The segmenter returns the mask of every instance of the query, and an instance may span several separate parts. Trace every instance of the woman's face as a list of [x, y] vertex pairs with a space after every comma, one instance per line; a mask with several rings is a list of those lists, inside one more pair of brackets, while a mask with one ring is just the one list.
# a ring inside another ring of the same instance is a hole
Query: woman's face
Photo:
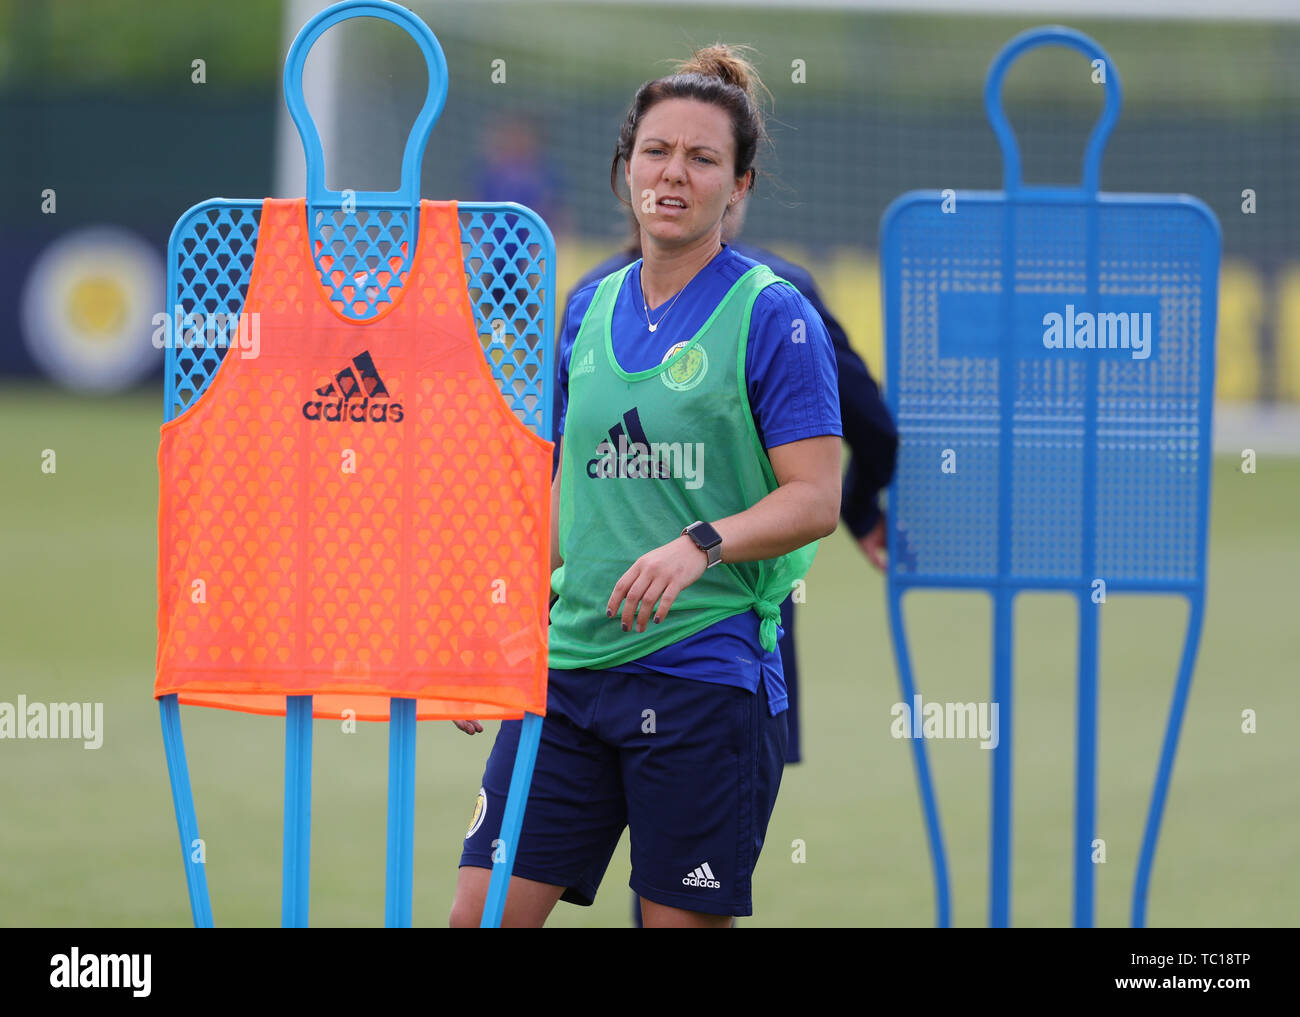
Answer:
[[660, 101], [643, 116], [625, 173], [636, 219], [644, 232], [663, 244], [673, 247], [687, 245], [720, 229], [722, 217], [734, 195], [738, 201], [747, 181], [734, 176], [734, 143], [729, 115], [717, 106], [696, 100], [679, 98]]

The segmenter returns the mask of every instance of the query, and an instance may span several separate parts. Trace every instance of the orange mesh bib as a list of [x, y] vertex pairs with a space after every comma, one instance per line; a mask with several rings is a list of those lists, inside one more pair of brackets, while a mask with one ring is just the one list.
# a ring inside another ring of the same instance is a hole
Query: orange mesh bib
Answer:
[[156, 697], [176, 692], [181, 703], [283, 715], [286, 695], [314, 695], [314, 716], [387, 720], [390, 696], [415, 698], [418, 719], [499, 718], [545, 713], [551, 444], [530, 431], [507, 406], [487, 366], [468, 299], [456, 203], [422, 201], [415, 257], [405, 283], [377, 318], [352, 322], [335, 311], [310, 254], [305, 200], [265, 200], [241, 328], [257, 328], [259, 353], [249, 357], [233, 342], [203, 397], [161, 429]]

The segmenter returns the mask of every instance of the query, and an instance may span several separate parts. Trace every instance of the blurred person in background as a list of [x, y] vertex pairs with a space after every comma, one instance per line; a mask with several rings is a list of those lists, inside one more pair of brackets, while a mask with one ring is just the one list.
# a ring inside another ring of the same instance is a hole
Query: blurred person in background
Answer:
[[485, 130], [473, 187], [477, 200], [492, 202], [515, 202], [530, 208], [542, 217], [554, 235], [567, 235], [570, 231], [570, 215], [562, 200], [563, 188], [560, 175], [544, 156], [532, 118], [516, 112], [502, 116]]

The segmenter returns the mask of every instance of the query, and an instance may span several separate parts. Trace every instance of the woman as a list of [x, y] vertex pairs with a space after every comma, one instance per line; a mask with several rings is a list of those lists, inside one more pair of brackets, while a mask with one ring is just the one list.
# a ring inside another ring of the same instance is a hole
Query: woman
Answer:
[[[780, 277], [793, 284], [817, 311], [831, 340], [837, 366], [843, 437], [850, 454], [842, 486], [840, 518], [865, 556], [880, 573], [886, 571], [886, 526], [879, 499], [893, 476], [898, 442], [896, 428], [870, 370], [853, 346], [843, 326], [828, 309], [809, 270], [769, 250], [740, 238], [749, 201], [747, 196], [728, 208], [723, 221], [722, 239], [735, 252], [752, 261], [767, 265]], [[802, 762], [799, 716], [799, 668], [794, 636], [794, 608], [790, 596], [782, 603], [782, 634], [779, 644], [788, 696], [788, 740], [786, 764]], [[572, 314], [580, 321], [596, 288], [589, 285], [641, 258], [641, 230], [635, 216], [629, 211], [630, 236], [625, 246], [580, 277], [565, 302], [565, 316]], [[553, 419], [561, 419], [559, 410], [563, 387], [553, 386]], [[558, 445], [554, 453], [553, 474], [559, 467]], [[635, 909], [639, 916], [639, 899]]]
[[[786, 743], [786, 697], [777, 645], [779, 606], [811, 562], [816, 540], [834, 531], [839, 510], [841, 435], [834, 356], [821, 319], [796, 289], [721, 243], [724, 218], [754, 185], [758, 144], [765, 139], [754, 68], [725, 45], [701, 50], [672, 76], [646, 83], [637, 92], [622, 128], [611, 168], [611, 187], [621, 164], [642, 235], [642, 260], [597, 282], [582, 321], [565, 320], [561, 346], [561, 466], [552, 488], [552, 586], [548, 707], [503, 924], [541, 926], [559, 899], [589, 905], [625, 825], [631, 828], [632, 879], [646, 926], [727, 927], [733, 916], [752, 914], [750, 881], [779, 786]], [[478, 925], [519, 734], [519, 722], [504, 722], [487, 765], [475, 822], [465, 840], [451, 925]], [[481, 731], [477, 721], [459, 721], [462, 731]]]

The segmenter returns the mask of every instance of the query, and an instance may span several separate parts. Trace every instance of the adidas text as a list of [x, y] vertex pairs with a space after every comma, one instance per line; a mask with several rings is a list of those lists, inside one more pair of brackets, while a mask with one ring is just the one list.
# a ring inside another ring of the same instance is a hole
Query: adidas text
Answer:
[[721, 885], [714, 875], [707, 862], [701, 865], [685, 876], [682, 880], [683, 885], [704, 888], [719, 889]]
[[587, 462], [587, 476], [593, 479], [660, 479], [677, 478], [684, 479], [686, 489], [695, 490], [702, 486], [702, 479], [704, 451], [703, 443], [675, 442], [629, 443], [625, 435], [619, 435], [617, 446], [605, 439], [596, 446], [597, 457]]
[[594, 354], [594, 350], [589, 349], [578, 364], [573, 368], [572, 375], [574, 378], [595, 372]]
[[328, 402], [317, 400], [304, 403], [302, 412], [305, 419], [338, 422], [348, 420], [355, 422], [401, 422], [404, 416], [401, 404], [382, 401], [371, 402], [368, 398], [364, 398], [359, 402], [350, 402], [344, 399]]
[[370, 422], [401, 422], [404, 416], [402, 404], [388, 401], [389, 392], [378, 371], [368, 350], [352, 357], [351, 362], [336, 374], [333, 380], [316, 389], [316, 395], [324, 398], [305, 402], [301, 411], [307, 420], [335, 422], [349, 421], [361, 423]]

